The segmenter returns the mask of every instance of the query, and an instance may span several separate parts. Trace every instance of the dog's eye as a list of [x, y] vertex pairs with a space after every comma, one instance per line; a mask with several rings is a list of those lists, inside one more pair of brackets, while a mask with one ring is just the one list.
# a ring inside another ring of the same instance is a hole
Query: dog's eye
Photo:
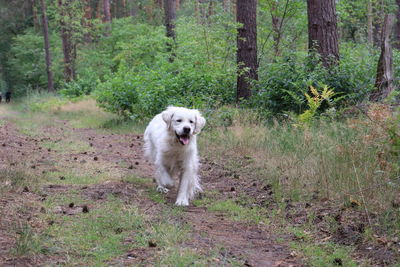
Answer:
[[193, 123], [195, 123], [191, 120], [188, 122]]
[[178, 119], [177, 122], [182, 122], [182, 120], [180, 119]]

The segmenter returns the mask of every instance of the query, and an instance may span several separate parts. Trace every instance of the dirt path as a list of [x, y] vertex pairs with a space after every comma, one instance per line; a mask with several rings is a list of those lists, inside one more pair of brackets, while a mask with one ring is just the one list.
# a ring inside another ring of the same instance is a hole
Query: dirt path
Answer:
[[[134, 184], [126, 181], [125, 177], [130, 176], [152, 179], [153, 171], [151, 164], [142, 157], [142, 135], [103, 133], [97, 130], [84, 128], [74, 129], [67, 120], [55, 120], [54, 125], [36, 129], [32, 136], [21, 134], [16, 125], [3, 116], [0, 128], [0, 171], [12, 168], [22, 169], [34, 176], [52, 174], [67, 170], [84, 175], [102, 176], [101, 180], [88, 183], [88, 186], [66, 185], [57, 185], [43, 182], [41, 190], [47, 195], [59, 194], [71, 189], [80, 190], [84, 196], [96, 201], [102, 201], [105, 195], [110, 193], [137, 205], [144, 213], [160, 214], [165, 206], [169, 207], [173, 206], [175, 195], [174, 190], [166, 196], [166, 203], [156, 203], [144, 193], [154, 186], [150, 183]], [[206, 253], [218, 247], [223, 249], [223, 253], [242, 262], [247, 266], [301, 266], [298, 259], [294, 258], [287, 247], [278, 243], [276, 235], [271, 233], [271, 228], [263, 224], [248, 223], [232, 220], [222, 213], [209, 211], [204, 208], [192, 206], [184, 209], [181, 220], [190, 224], [192, 238], [184, 244], [202, 253]], [[12, 192], [0, 197], [0, 266], [32, 266], [44, 260], [40, 258], [31, 258], [17, 259], [10, 254], [10, 249], [16, 241], [8, 233], [10, 226], [8, 219], [14, 216], [24, 216], [16, 212], [11, 216], [9, 207], [19, 202], [19, 206], [28, 205], [25, 200], [32, 198], [37, 199], [42, 197], [29, 192], [29, 188], [25, 188], [22, 192]], [[245, 193], [253, 187], [245, 182], [232, 181], [221, 167], [203, 159], [202, 172], [202, 182], [205, 192], [214, 191], [226, 196], [240, 190]], [[131, 252], [127, 255], [135, 254], [134, 259], [128, 260], [126, 256], [115, 261], [119, 264], [145, 264], [154, 251], [151, 247]], [[230, 265], [221, 261], [216, 259], [215, 265]], [[61, 180], [69, 178], [60, 176]]]

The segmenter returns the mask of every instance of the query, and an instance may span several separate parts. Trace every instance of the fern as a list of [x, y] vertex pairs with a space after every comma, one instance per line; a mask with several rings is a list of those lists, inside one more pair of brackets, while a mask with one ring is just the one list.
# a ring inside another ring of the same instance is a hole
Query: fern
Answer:
[[319, 108], [324, 100], [328, 101], [330, 102], [331, 97], [335, 95], [334, 91], [326, 86], [325, 85], [321, 93], [319, 93], [317, 89], [315, 87], [311, 86], [310, 85], [311, 96], [307, 93], [305, 93], [305, 95], [307, 102], [308, 109], [298, 116], [298, 122], [301, 124], [309, 124], [314, 118], [317, 113], [318, 108]]

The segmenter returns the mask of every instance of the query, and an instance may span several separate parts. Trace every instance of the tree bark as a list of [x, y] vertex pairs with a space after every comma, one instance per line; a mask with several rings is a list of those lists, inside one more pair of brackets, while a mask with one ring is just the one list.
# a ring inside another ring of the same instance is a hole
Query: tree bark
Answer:
[[231, 4], [230, 5], [230, 0], [223, 0], [223, 10], [226, 12], [230, 12], [230, 8]]
[[44, 2], [44, 0], [40, 0], [40, 3], [42, 11], [42, 22], [44, 38], [45, 52], [46, 67], [48, 82], [48, 92], [54, 92], [53, 75], [51, 67], [52, 67], [51, 55], [49, 37], [48, 25], [48, 21], [46, 11], [46, 6]]
[[397, 5], [398, 7], [396, 11], [396, 16], [395, 33], [394, 42], [394, 46], [396, 49], [400, 49], [400, 0], [396, 0]]
[[76, 74], [75, 71], [75, 61], [74, 54], [73, 49], [74, 51], [74, 46], [71, 39], [72, 36], [71, 31], [65, 22], [65, 17], [69, 15], [67, 14], [66, 9], [68, 7], [69, 3], [62, 0], [58, 0], [58, 6], [60, 10], [60, 16], [61, 14], [60, 23], [61, 33], [62, 45], [64, 57], [64, 78], [67, 83], [75, 79]]
[[163, 0], [155, 0], [155, 4], [159, 7], [157, 8], [163, 9]]
[[373, 21], [372, 3], [371, 1], [373, 0], [368, 0], [368, 6], [367, 23], [367, 31], [368, 43], [371, 45], [373, 45], [373, 25], [372, 21]]
[[129, 14], [131, 17], [135, 17], [136, 16], [138, 11], [137, 12], [138, 8], [137, 5], [136, 0], [128, 0]]
[[390, 37], [392, 32], [393, 24], [394, 19], [392, 14], [385, 14], [384, 21], [382, 29], [382, 34], [381, 41], [382, 39], [381, 48], [381, 52], [377, 68], [377, 73], [375, 85], [375, 89], [372, 93], [370, 97], [370, 101], [381, 101], [389, 95], [393, 89], [393, 58], [392, 50], [390, 42]]
[[257, 0], [237, 0], [236, 7], [237, 5], [237, 22], [241, 24], [241, 26], [238, 30], [237, 41], [237, 66], [238, 70], [237, 77], [237, 102], [244, 98], [249, 98], [251, 95], [251, 80], [258, 80], [257, 47]]
[[[166, 31], [166, 35], [167, 37], [172, 39], [172, 42], [168, 43], [167, 46], [168, 52], [172, 52], [173, 48], [173, 44], [175, 43], [176, 36], [175, 29], [176, 9], [175, 10], [176, 6], [175, 0], [164, 0], [165, 21]], [[175, 54], [171, 53], [171, 55], [169, 59], [170, 63], [174, 61]]]
[[271, 14], [273, 35], [274, 45], [273, 43], [274, 48], [274, 52], [275, 56], [276, 57], [280, 55], [280, 46], [279, 48], [280, 43], [281, 31], [280, 33], [281, 26], [280, 28], [281, 22], [281, 18], [276, 14], [277, 10], [277, 2], [273, 1], [272, 0], [271, 7]]
[[84, 34], [84, 41], [87, 43], [91, 43], [92, 41], [91, 35], [90, 31], [92, 27], [92, 21], [91, 23], [92, 17], [92, 9], [91, 5], [90, 0], [85, 0], [84, 3], [84, 14], [83, 25], [87, 30]]
[[333, 64], [337, 64], [339, 60], [338, 32], [337, 29], [336, 4], [335, 0], [307, 0], [308, 25], [309, 43], [309, 49], [311, 52], [315, 50], [321, 55], [321, 59], [324, 66], [327, 67]]
[[122, 17], [126, 17], [127, 16], [126, 1], [127, 0], [121, 0], [121, 4], [122, 14], [121, 12]]
[[108, 0], [103, 0], [103, 20], [102, 18], [103, 23], [110, 23], [111, 21], [111, 16], [110, 1]]
[[211, 17], [214, 13], [214, 2], [213, 0], [209, 0], [208, 11], [208, 13], [207, 18]]
[[31, 0], [32, 9], [33, 23], [35, 29], [38, 30], [40, 28], [39, 23], [38, 15], [37, 13], [36, 2], [35, 0]]

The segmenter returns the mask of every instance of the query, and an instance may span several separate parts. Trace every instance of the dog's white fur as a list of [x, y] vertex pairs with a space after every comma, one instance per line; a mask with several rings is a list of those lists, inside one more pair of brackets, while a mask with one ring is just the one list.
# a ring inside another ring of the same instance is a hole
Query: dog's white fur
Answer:
[[154, 163], [156, 171], [157, 190], [161, 192], [168, 192], [168, 187], [174, 186], [174, 177], [179, 178], [179, 186], [177, 198], [175, 204], [183, 206], [189, 205], [189, 200], [194, 198], [196, 192], [200, 192], [201, 188], [198, 174], [199, 164], [196, 135], [200, 133], [206, 122], [198, 110], [176, 107], [171, 106], [161, 113], [155, 116], [146, 129], [144, 135], [145, 147], [145, 156]]

